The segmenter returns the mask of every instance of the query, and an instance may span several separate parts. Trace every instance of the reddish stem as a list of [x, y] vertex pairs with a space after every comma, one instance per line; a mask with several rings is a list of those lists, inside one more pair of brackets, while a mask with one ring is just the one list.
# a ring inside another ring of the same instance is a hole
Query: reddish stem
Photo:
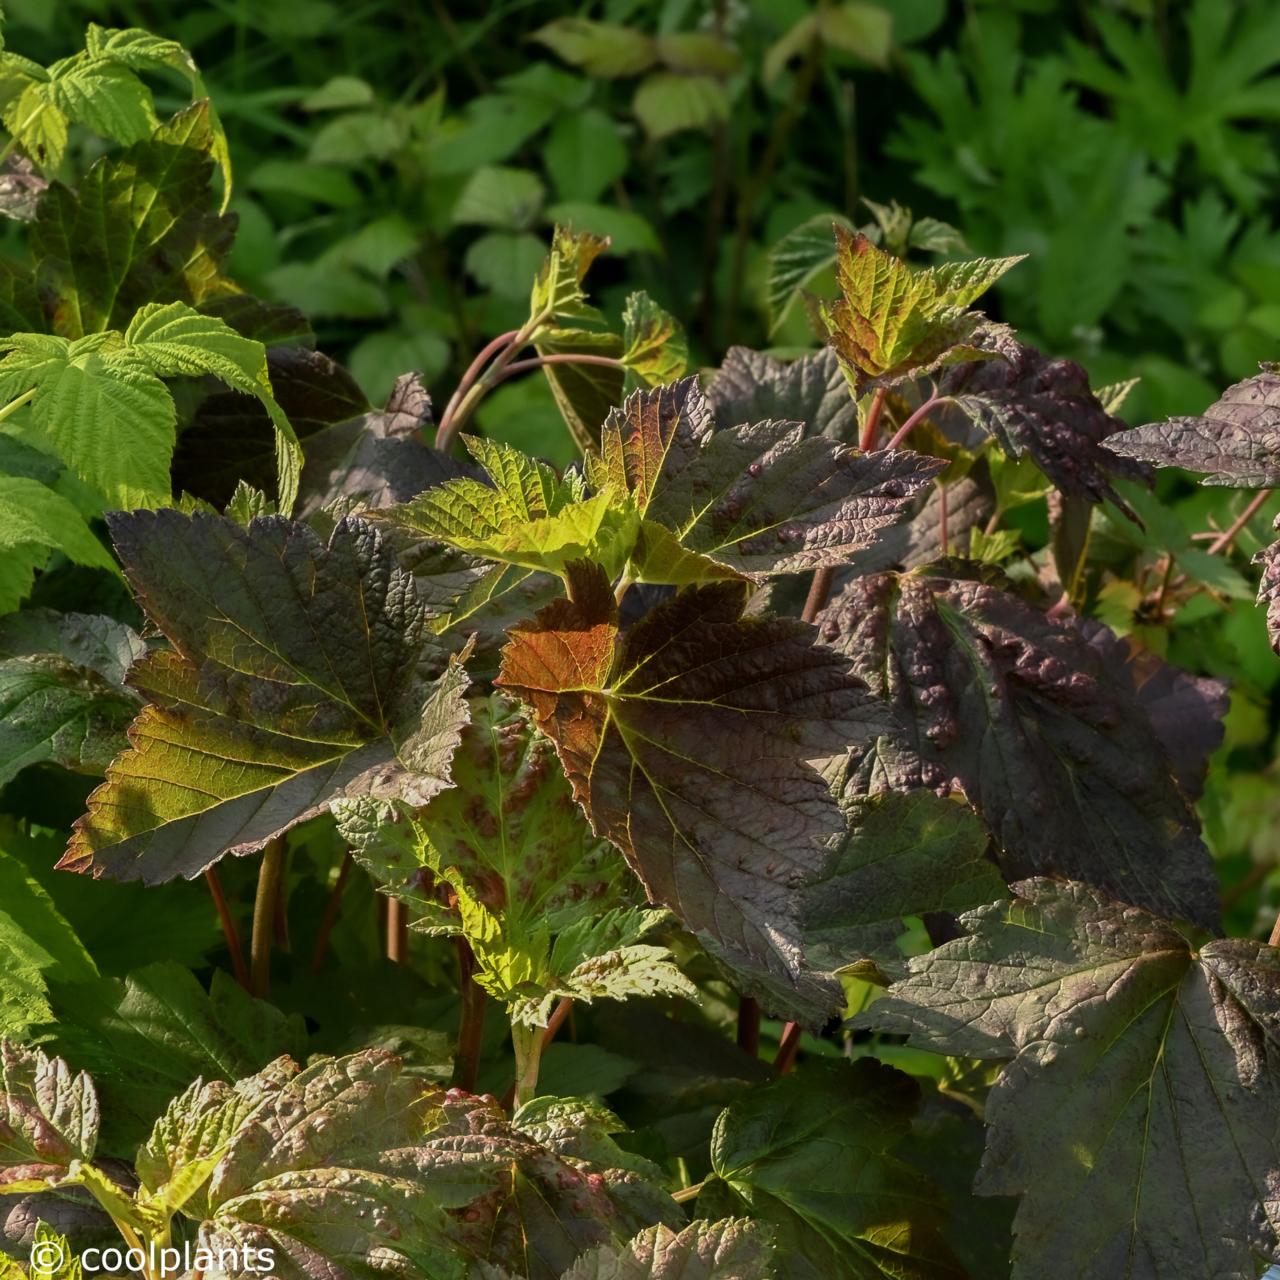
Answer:
[[485, 345], [468, 367], [450, 399], [441, 417], [436, 436], [436, 447], [439, 448], [442, 434], [448, 439], [448, 427], [463, 397], [480, 375], [490, 358], [509, 345], [519, 336], [520, 330], [511, 330], [500, 335]]
[[408, 948], [408, 915], [405, 904], [397, 899], [389, 898], [387, 905], [386, 930], [386, 956], [391, 962], [402, 965], [406, 963]]
[[786, 1023], [774, 1061], [774, 1067], [777, 1072], [782, 1075], [788, 1074], [793, 1068], [803, 1032], [801, 1026], [796, 1021]]
[[911, 414], [890, 440], [885, 447], [886, 451], [896, 450], [901, 447], [910, 433], [929, 411], [941, 403], [946, 398], [934, 395], [930, 397]]
[[205, 871], [204, 875], [212, 896], [229, 953], [234, 976], [237, 982], [248, 992], [251, 988], [250, 974], [244, 958], [241, 941], [216, 871], [212, 866]]
[[586, 354], [564, 353], [555, 353], [517, 361], [506, 366], [495, 380], [495, 384], [519, 373], [533, 370], [548, 365], [556, 364], [593, 365], [620, 369], [624, 367], [622, 361], [613, 357]]
[[341, 864], [322, 916], [311, 962], [312, 971], [318, 972], [322, 969], [326, 954], [330, 937], [339, 915], [343, 893], [354, 861], [351, 851], [347, 849]]
[[1261, 490], [1253, 497], [1240, 514], [1224, 532], [1216, 537], [1206, 550], [1211, 554], [1216, 554], [1229, 547], [1271, 494], [1271, 490]]
[[875, 391], [861, 434], [859, 446], [863, 453], [874, 450], [878, 432], [880, 419], [887, 396], [887, 388], [882, 387]]
[[834, 578], [834, 568], [829, 566], [815, 570], [801, 616], [802, 621], [813, 623], [829, 597]]
[[471, 1094], [475, 1089], [483, 1040], [484, 1020], [487, 1000], [485, 991], [474, 981], [475, 963], [469, 944], [462, 938], [456, 938], [458, 960], [460, 997], [461, 1002], [457, 1052], [454, 1068], [454, 1085]]

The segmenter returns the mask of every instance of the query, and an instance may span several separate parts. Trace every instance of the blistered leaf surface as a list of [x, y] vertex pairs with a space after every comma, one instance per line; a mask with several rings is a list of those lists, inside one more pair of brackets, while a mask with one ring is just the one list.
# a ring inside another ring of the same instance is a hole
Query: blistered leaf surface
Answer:
[[1016, 886], [1016, 900], [979, 909], [961, 918], [969, 934], [911, 962], [911, 973], [858, 1021], [908, 1035], [921, 1047], [982, 1058], [1011, 1058], [987, 1103], [988, 1142], [977, 1190], [1022, 1197], [1015, 1223], [1014, 1277], [1109, 1278], [1249, 1275], [1256, 1257], [1274, 1258], [1280, 1210], [1277, 1152], [1280, 1135], [1280, 1044], [1275, 1013], [1280, 1005], [1280, 952], [1252, 940], [1230, 939], [1198, 944], [1178, 928], [1084, 885], [1035, 880]]

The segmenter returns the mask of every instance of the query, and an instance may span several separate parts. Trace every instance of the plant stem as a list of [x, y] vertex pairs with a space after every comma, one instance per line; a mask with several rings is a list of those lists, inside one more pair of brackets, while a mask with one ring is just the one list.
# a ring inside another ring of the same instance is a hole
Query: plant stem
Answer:
[[[546, 1027], [542, 1029], [539, 1057], [553, 1041], [560, 1028], [572, 1012], [574, 1001], [571, 997], [563, 997], [557, 1004], [548, 1020]], [[508, 1111], [517, 1105], [517, 1081], [513, 1080], [503, 1099], [503, 1105]]]
[[408, 947], [408, 915], [404, 902], [394, 898], [388, 898], [386, 924], [386, 956], [393, 963], [402, 965], [406, 963]]
[[1280, 947], [1280, 915], [1278, 915], [1270, 934], [1268, 941], [1268, 945], [1272, 947]]
[[205, 879], [212, 896], [229, 953], [234, 976], [237, 982], [248, 992], [251, 988], [250, 975], [246, 965], [238, 932], [215, 868], [211, 867], [204, 872]]
[[461, 1003], [457, 1051], [454, 1070], [454, 1084], [466, 1092], [474, 1092], [478, 1071], [483, 1038], [483, 1030], [487, 999], [484, 991], [474, 980], [475, 963], [469, 944], [461, 937], [456, 940], [458, 958], [460, 999]]
[[874, 393], [860, 437], [859, 446], [862, 452], [869, 452], [874, 449], [878, 433], [880, 420], [887, 396], [887, 388], [881, 387]]
[[31, 388], [0, 409], [0, 421], [4, 420], [33, 399], [36, 394], [36, 388]]
[[516, 1077], [513, 1101], [513, 1108], [517, 1109], [535, 1097], [541, 1058], [545, 1042], [543, 1028], [525, 1026], [513, 1022], [511, 1030], [516, 1063]]
[[1271, 495], [1272, 490], [1264, 489], [1256, 493], [1240, 514], [1224, 532], [1214, 539], [1207, 548], [1208, 553], [1213, 554], [1220, 553], [1230, 546], [1252, 518]]
[[893, 436], [885, 447], [887, 451], [895, 450], [901, 447], [912, 430], [927, 414], [930, 410], [943, 402], [947, 398], [934, 395], [928, 399], [915, 410], [911, 414]]
[[673, 1199], [678, 1203], [684, 1203], [695, 1199], [705, 1185], [705, 1180], [699, 1182], [683, 1188], [671, 1193]]
[[834, 567], [828, 566], [815, 570], [811, 583], [810, 589], [801, 613], [801, 621], [813, 623], [829, 597], [834, 578]]
[[276, 836], [264, 846], [259, 870], [251, 939], [251, 989], [253, 994], [262, 1000], [268, 997], [270, 988], [270, 962], [275, 923], [275, 904], [281, 888], [284, 857], [284, 839]]
[[594, 365], [620, 369], [625, 367], [619, 358], [587, 354], [565, 353], [555, 353], [548, 355], [517, 361], [506, 366], [499, 377], [493, 380], [495, 385], [517, 374], [553, 364]]
[[480, 375], [489, 359], [513, 342], [519, 334], [520, 330], [510, 330], [491, 340], [475, 357], [464, 373], [449, 401], [441, 417], [435, 444], [437, 449], [442, 448], [441, 437], [452, 420], [460, 402]]
[[[447, 452], [451, 447], [457, 435], [487, 391], [503, 379], [505, 368], [551, 317], [552, 313], [548, 310], [531, 318], [516, 332], [502, 335], [487, 345], [472, 363], [451, 400], [437, 432], [435, 446], [439, 450]], [[483, 372], [479, 371], [488, 355], [496, 351], [493, 360]]]
[[758, 1002], [751, 997], [740, 997], [737, 1030], [737, 1045], [745, 1052], [754, 1057], [758, 1055], [761, 1012]]
[[776, 1071], [782, 1075], [788, 1074], [794, 1066], [802, 1034], [802, 1029], [796, 1021], [786, 1023], [773, 1064]]
[[337, 877], [326, 904], [321, 920], [312, 956], [311, 965], [313, 972], [318, 972], [322, 969], [330, 937], [339, 914], [344, 889], [354, 861], [351, 851], [347, 850], [340, 866]]

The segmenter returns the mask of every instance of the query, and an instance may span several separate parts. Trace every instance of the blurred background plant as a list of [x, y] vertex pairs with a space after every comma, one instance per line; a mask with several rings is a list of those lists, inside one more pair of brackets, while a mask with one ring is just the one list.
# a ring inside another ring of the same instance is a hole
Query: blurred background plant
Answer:
[[[593, 4], [507, 0], [465, 5], [441, 0], [201, 0], [5, 0], [7, 45], [45, 65], [81, 47], [86, 22], [148, 28], [190, 48], [229, 135], [240, 229], [228, 270], [248, 289], [305, 310], [323, 349], [344, 360], [375, 404], [405, 369], [420, 369], [440, 402], [487, 339], [519, 324], [553, 223], [610, 235], [613, 251], [593, 272], [593, 296], [615, 323], [629, 291], [641, 286], [686, 326], [693, 366], [716, 364], [734, 341], [789, 354], [816, 346], [805, 298], [831, 294], [831, 219], [866, 227], [896, 251], [923, 258], [955, 251], [1031, 257], [996, 286], [992, 308], [1030, 343], [1084, 364], [1097, 386], [1140, 377], [1122, 410], [1130, 422], [1201, 411], [1223, 386], [1280, 354], [1280, 233], [1270, 217], [1280, 185], [1280, 7], [1268, 0], [965, 0], [608, 0]], [[1272, 695], [1279, 673], [1243, 573], [1204, 552], [1205, 539], [1229, 525], [1241, 502], [1166, 475], [1140, 508], [1147, 530], [1103, 516], [1097, 552], [1116, 566], [1090, 601], [1091, 612], [1187, 667], [1232, 680], [1233, 708], [1202, 811], [1239, 911], [1273, 915], [1280, 886]], [[577, 454], [543, 378], [507, 382], [481, 403], [478, 427], [561, 464]], [[109, 144], [73, 133], [63, 165], [72, 175]], [[1249, 554], [1266, 538], [1267, 507], [1238, 535], [1237, 552]], [[1044, 545], [1039, 506], [1028, 506], [1026, 547]], [[1185, 598], [1164, 589], [1185, 574], [1201, 586]], [[177, 83], [156, 110], [174, 110], [189, 98]]]

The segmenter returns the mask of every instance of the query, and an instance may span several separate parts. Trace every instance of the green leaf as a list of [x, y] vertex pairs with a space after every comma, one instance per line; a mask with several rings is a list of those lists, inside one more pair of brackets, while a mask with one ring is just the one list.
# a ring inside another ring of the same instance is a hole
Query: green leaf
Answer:
[[688, 342], [682, 328], [672, 315], [661, 308], [644, 292], [629, 294], [623, 313], [623, 351], [620, 358], [627, 371], [625, 390], [629, 392], [641, 387], [654, 387], [676, 380], [685, 372], [688, 362]]
[[652, 140], [657, 141], [690, 129], [702, 130], [723, 122], [728, 118], [730, 107], [728, 96], [720, 79], [705, 75], [687, 75], [660, 71], [649, 74], [639, 85], [632, 103], [632, 110]]
[[32, 420], [66, 464], [118, 508], [155, 505], [170, 496], [169, 467], [174, 445], [176, 408], [162, 377], [212, 375], [239, 391], [256, 396], [269, 414], [276, 432], [276, 456], [281, 508], [289, 510], [297, 494], [302, 454], [294, 431], [272, 396], [263, 344], [240, 336], [222, 320], [204, 316], [180, 302], [142, 306], [123, 335], [112, 331], [72, 340], [44, 334], [15, 334], [0, 343], [0, 393], [15, 398], [33, 391]]
[[0, 1038], [0, 1192], [43, 1190], [67, 1178], [75, 1162], [92, 1160], [96, 1147], [98, 1128], [98, 1105], [93, 1083], [85, 1073], [73, 1074], [68, 1065], [36, 1048], [24, 1048]]
[[543, 160], [560, 200], [595, 202], [606, 189], [626, 172], [628, 160], [627, 148], [616, 125], [608, 114], [595, 107], [562, 114], [551, 130], [543, 150]]
[[1022, 258], [979, 259], [927, 268], [915, 268], [872, 244], [868, 237], [836, 225], [837, 271], [842, 297], [823, 311], [832, 343], [859, 395], [872, 387], [891, 386], [905, 379], [933, 371], [943, 365], [982, 357], [982, 351], [970, 343], [983, 317], [969, 306]]
[[737, 583], [685, 590], [621, 634], [612, 592], [602, 572], [583, 565], [570, 571], [572, 599], [555, 603], [512, 630], [498, 683], [531, 704], [537, 726], [552, 739], [576, 795], [597, 833], [615, 842], [656, 901], [669, 907], [687, 927], [708, 936], [732, 963], [770, 985], [770, 1007], [822, 1005], [832, 994], [811, 992], [801, 976], [797, 887], [823, 864], [816, 839], [840, 831], [839, 811], [812, 763], [869, 732], [863, 695], [831, 652], [815, 646], [813, 629], [788, 619], [742, 619], [743, 594]]
[[709, 404], [693, 377], [665, 387], [635, 393], [605, 421], [600, 457], [587, 456], [587, 476], [597, 489], [629, 490], [644, 522], [630, 572], [637, 581], [679, 583], [719, 577], [760, 577], [841, 563], [908, 512], [911, 499], [936, 475], [942, 464], [904, 450], [865, 454], [822, 437], [806, 435], [804, 423], [766, 421], [715, 429]]
[[803, 925], [806, 957], [818, 968], [837, 969], [864, 957], [897, 961], [894, 940], [904, 931], [903, 918], [938, 911], [957, 912], [1004, 896], [1004, 883], [994, 864], [985, 857], [989, 839], [985, 828], [968, 807], [921, 789], [845, 801], [848, 830], [830, 843], [831, 859], [820, 877], [803, 890]]
[[139, 699], [122, 684], [129, 665], [146, 651], [143, 642], [130, 628], [107, 617], [33, 610], [0, 619], [0, 786], [30, 764], [48, 761], [79, 772], [100, 773], [124, 744], [124, 730], [138, 709]]
[[[42, 565], [50, 548], [60, 551], [75, 563], [118, 573], [114, 559], [89, 528], [80, 512], [73, 503], [37, 480], [24, 476], [0, 475], [0, 548], [6, 553], [1, 559], [16, 558], [30, 548], [35, 555], [33, 565]], [[19, 599], [29, 590], [29, 581], [16, 592]]]
[[326, 544], [307, 528], [274, 516], [257, 520], [246, 530], [225, 518], [164, 512], [113, 515], [110, 525], [130, 581], [149, 616], [175, 646], [134, 666], [130, 682], [152, 700], [131, 727], [131, 748], [115, 760], [76, 828], [61, 865], [99, 875], [153, 882], [198, 875], [228, 852], [246, 854], [345, 795], [373, 794], [423, 803], [449, 783], [449, 761], [466, 717], [464, 671], [455, 661], [434, 681], [427, 676], [426, 610], [380, 534], [358, 518], [339, 521]]
[[625, 1246], [603, 1247], [584, 1253], [564, 1275], [563, 1280], [674, 1280], [774, 1280], [773, 1249], [770, 1234], [763, 1224], [745, 1219], [723, 1219], [714, 1223], [697, 1219], [678, 1233], [660, 1224], [643, 1231]]
[[962, 916], [967, 935], [911, 962], [911, 973], [857, 1021], [906, 1035], [923, 1048], [985, 1059], [1010, 1059], [987, 1103], [987, 1150], [976, 1188], [982, 1194], [1023, 1196], [1015, 1221], [1014, 1276], [1096, 1277], [1249, 1275], [1278, 1248], [1270, 1193], [1280, 1126], [1275, 1009], [1280, 991], [1280, 952], [1252, 940], [1203, 940], [1085, 885], [1033, 880], [1014, 886], [1019, 897]]
[[654, 41], [642, 33], [619, 25], [566, 17], [547, 24], [534, 33], [531, 38], [545, 45], [571, 65], [580, 66], [589, 76], [604, 78], [627, 77], [638, 74], [651, 66], [657, 56]]
[[543, 184], [536, 174], [528, 170], [507, 167], [487, 166], [476, 170], [463, 189], [453, 210], [452, 221], [458, 225], [480, 225], [522, 231], [534, 222], [541, 208], [545, 195]]
[[148, 370], [161, 377], [212, 375], [236, 391], [255, 397], [263, 406], [274, 428], [279, 510], [286, 515], [290, 514], [298, 493], [303, 457], [297, 435], [273, 395], [264, 344], [240, 335], [221, 319], [201, 314], [180, 301], [165, 305], [151, 304], [142, 307], [131, 320], [123, 338], [125, 343]]
[[[9, 1264], [9, 1260], [0, 1255], [0, 1277], [4, 1280], [83, 1280], [83, 1270], [81, 1261], [65, 1236], [58, 1234], [42, 1220], [37, 1222], [31, 1244], [31, 1266], [25, 1273], [17, 1263]], [[7, 1265], [13, 1265], [12, 1275], [4, 1269]]]
[[776, 333], [786, 320], [793, 307], [816, 278], [835, 264], [837, 255], [832, 235], [833, 226], [841, 225], [852, 232], [853, 223], [842, 215], [823, 213], [808, 219], [782, 237], [769, 250], [766, 292], [770, 323], [770, 334]]
[[616, 255], [626, 255], [638, 253], [663, 254], [662, 246], [654, 226], [647, 218], [629, 209], [620, 209], [613, 205], [570, 200], [557, 202], [546, 209], [546, 216], [558, 224], [570, 226], [609, 239], [611, 252]]
[[1096, 624], [1050, 618], [1004, 588], [998, 571], [945, 561], [910, 575], [879, 574], [853, 580], [816, 621], [824, 640], [850, 659], [854, 669], [892, 708], [898, 727], [868, 751], [855, 748], [846, 766], [863, 791], [959, 788], [990, 830], [1005, 878], [1046, 872], [1087, 879], [1133, 903], [1214, 928], [1219, 914], [1217, 882], [1197, 824], [1124, 661], [1106, 652], [1107, 632], [1095, 643]]
[[168, 961], [145, 966], [126, 977], [54, 985], [51, 1001], [57, 1020], [48, 1030], [60, 1053], [93, 1073], [103, 1102], [102, 1145], [114, 1154], [130, 1156], [172, 1097], [186, 1089], [192, 1078], [233, 1079], [259, 1069], [283, 1053], [301, 1055], [306, 1043], [305, 1027], [299, 1015], [287, 1015], [248, 995], [229, 976], [216, 971], [208, 994], [188, 969]]
[[143, 304], [182, 301], [196, 306], [229, 290], [219, 268], [234, 236], [234, 218], [210, 212], [212, 152], [219, 133], [207, 103], [199, 103], [174, 117], [150, 138], [113, 157], [103, 157], [88, 171], [75, 194], [54, 182], [42, 201], [31, 234], [31, 248], [40, 279], [49, 283], [53, 294], [54, 331], [72, 340], [99, 331], [123, 328]]
[[931, 1182], [893, 1153], [909, 1130], [919, 1094], [910, 1078], [868, 1058], [852, 1063], [811, 1063], [801, 1072], [750, 1092], [720, 1115], [712, 1139], [712, 1163], [716, 1176], [731, 1188], [740, 1206], [773, 1227], [780, 1280], [808, 1280], [837, 1275], [857, 1280], [932, 1280], [965, 1275], [940, 1234], [944, 1216], [940, 1195]]
[[623, 496], [604, 490], [588, 498], [581, 478], [571, 472], [559, 478], [552, 468], [502, 443], [464, 435], [467, 448], [484, 469], [488, 482], [464, 476], [434, 487], [382, 517], [415, 536], [441, 540], [462, 551], [517, 566], [564, 575], [570, 562], [586, 559], [602, 562], [616, 574], [625, 562], [635, 538], [636, 517]]
[[554, 231], [550, 250], [533, 284], [530, 301], [530, 318], [545, 325], [567, 319], [594, 318], [597, 313], [586, 305], [586, 295], [582, 285], [585, 275], [597, 257], [608, 249], [608, 239], [588, 233], [577, 233], [568, 228], [557, 226]]

